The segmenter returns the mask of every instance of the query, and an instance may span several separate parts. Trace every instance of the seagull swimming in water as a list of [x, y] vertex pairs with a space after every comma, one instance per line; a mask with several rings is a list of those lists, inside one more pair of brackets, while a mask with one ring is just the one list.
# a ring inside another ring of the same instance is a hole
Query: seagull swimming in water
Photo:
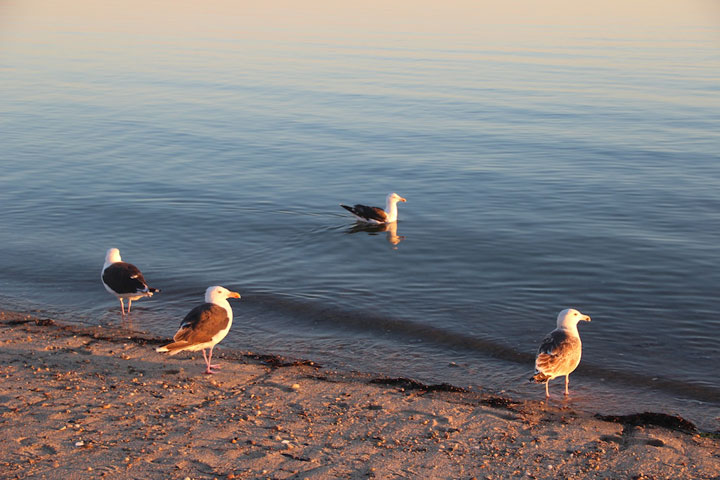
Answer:
[[[195, 351], [202, 350], [206, 366], [205, 374], [214, 374], [213, 369], [219, 369], [219, 365], [211, 364], [212, 355], [214, 346], [226, 337], [232, 324], [233, 314], [228, 298], [241, 298], [240, 294], [229, 290], [221, 286], [211, 286], [206, 289], [204, 303], [193, 308], [185, 317], [173, 338], [173, 343], [157, 348], [156, 352], [169, 352], [169, 355], [174, 355], [182, 351]], [[206, 355], [205, 349], [209, 349], [209, 355]]]
[[101, 280], [106, 290], [117, 297], [121, 304], [122, 315], [125, 316], [124, 299], [128, 299], [128, 306], [127, 313], [129, 315], [132, 301], [144, 297], [150, 297], [155, 293], [160, 293], [159, 289], [148, 286], [141, 272], [135, 265], [122, 261], [118, 248], [111, 248], [107, 251], [104, 265], [101, 274]]
[[357, 204], [351, 207], [343, 204], [339, 205], [353, 214], [358, 220], [369, 223], [376, 224], [382, 224], [396, 222], [398, 213], [397, 208], [397, 202], [406, 202], [406, 199], [395, 193], [389, 193], [386, 198], [386, 206], [385, 210], [378, 207], [373, 207]]
[[565, 376], [565, 395], [569, 395], [569, 375], [576, 369], [580, 362], [582, 350], [582, 346], [577, 327], [579, 321], [591, 321], [590, 317], [581, 313], [575, 309], [565, 309], [558, 314], [557, 321], [557, 328], [548, 334], [542, 342], [539, 348], [535, 363], [535, 375], [529, 380], [538, 383], [545, 383], [546, 398], [549, 397], [548, 385], [550, 380], [559, 376]]

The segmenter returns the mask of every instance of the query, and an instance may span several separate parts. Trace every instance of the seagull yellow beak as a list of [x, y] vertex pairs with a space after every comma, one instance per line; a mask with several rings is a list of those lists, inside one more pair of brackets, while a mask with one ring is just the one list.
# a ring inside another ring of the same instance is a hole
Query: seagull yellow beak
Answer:
[[589, 322], [591, 321], [591, 317], [589, 316], [585, 316], [584, 319], [585, 321]]
[[240, 299], [241, 297], [241, 295], [240, 294], [236, 292], [230, 291], [228, 297], [229, 298], [236, 298]]
[[402, 197], [401, 198], [400, 196], [399, 201], [404, 202], [406, 202], [406, 199]]

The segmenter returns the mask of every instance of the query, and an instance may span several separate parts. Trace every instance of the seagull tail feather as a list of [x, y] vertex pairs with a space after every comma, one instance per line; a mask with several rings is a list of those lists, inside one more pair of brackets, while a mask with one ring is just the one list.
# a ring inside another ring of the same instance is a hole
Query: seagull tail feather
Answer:
[[529, 380], [530, 382], [539, 383], [543, 383], [547, 382], [550, 378], [550, 376], [545, 374], [541, 372], [536, 372], [536, 374], [532, 376]]
[[162, 353], [165, 352], [169, 352], [169, 355], [174, 355], [178, 353], [190, 344], [186, 341], [180, 341], [178, 342], [174, 342], [167, 345], [156, 348], [156, 352]]

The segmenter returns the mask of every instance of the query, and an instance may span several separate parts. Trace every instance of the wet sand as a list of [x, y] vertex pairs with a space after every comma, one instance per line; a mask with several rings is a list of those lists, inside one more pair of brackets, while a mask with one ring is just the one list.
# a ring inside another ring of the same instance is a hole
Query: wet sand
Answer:
[[206, 376], [201, 353], [162, 356], [153, 349], [165, 340], [119, 328], [70, 326], [13, 312], [0, 312], [0, 426], [5, 438], [0, 460], [2, 478], [224, 479], [439, 478], [455, 479], [546, 478], [687, 478], [720, 479], [720, 435], [716, 432], [700, 432], [679, 417], [657, 414], [605, 418], [572, 410], [572, 402], [520, 401], [445, 385], [424, 385], [409, 379], [386, 379], [367, 374], [334, 371], [309, 362], [217, 348], [214, 356], [224, 367], [217, 375]]

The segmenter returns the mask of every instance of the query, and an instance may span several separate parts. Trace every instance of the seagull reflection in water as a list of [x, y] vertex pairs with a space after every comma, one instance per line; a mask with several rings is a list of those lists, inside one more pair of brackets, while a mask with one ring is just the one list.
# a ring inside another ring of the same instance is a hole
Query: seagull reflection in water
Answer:
[[378, 233], [387, 232], [387, 240], [391, 245], [396, 246], [405, 239], [405, 236], [399, 235], [397, 233], [397, 221], [383, 224], [371, 224], [363, 222], [358, 222], [350, 228], [346, 230], [346, 234], [355, 234], [361, 232], [365, 232], [371, 235], [377, 235]]

